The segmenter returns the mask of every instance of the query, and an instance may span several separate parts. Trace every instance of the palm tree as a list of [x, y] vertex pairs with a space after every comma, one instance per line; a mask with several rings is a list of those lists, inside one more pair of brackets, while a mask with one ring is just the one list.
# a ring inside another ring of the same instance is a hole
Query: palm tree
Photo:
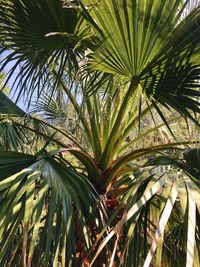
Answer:
[[[198, 135], [191, 139], [191, 129], [199, 129], [200, 32], [200, 7], [198, 3], [188, 12], [192, 1], [174, 0], [158, 1], [144, 0], [99, 0], [68, 1], [50, 0], [9, 0], [1, 3], [0, 18], [0, 33], [1, 53], [7, 53], [1, 61], [0, 72], [7, 68], [7, 79], [5, 83], [12, 83], [11, 91], [15, 96], [15, 103], [2, 93], [0, 95], [0, 120], [1, 126], [0, 139], [3, 147], [0, 153], [0, 266], [7, 266], [147, 266], [199, 266], [199, 225], [198, 220], [200, 209], [199, 178], [196, 171], [184, 158], [185, 150], [198, 145]], [[23, 95], [27, 112], [16, 104]], [[178, 125], [184, 127], [182, 135], [177, 129]]]

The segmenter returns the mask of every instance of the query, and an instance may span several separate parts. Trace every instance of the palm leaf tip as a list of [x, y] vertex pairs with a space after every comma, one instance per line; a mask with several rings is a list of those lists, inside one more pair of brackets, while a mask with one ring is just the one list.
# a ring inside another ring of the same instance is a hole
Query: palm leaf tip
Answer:
[[0, 92], [0, 112], [3, 114], [10, 114], [18, 116], [24, 116], [26, 113], [13, 102], [12, 101], [12, 100], [1, 91]]

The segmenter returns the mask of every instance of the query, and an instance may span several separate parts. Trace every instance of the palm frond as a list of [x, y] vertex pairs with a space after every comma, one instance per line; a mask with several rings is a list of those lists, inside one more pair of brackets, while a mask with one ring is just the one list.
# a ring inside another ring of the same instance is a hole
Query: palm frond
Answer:
[[[192, 178], [188, 173], [172, 165], [167, 166], [161, 166], [144, 170], [138, 174], [135, 173], [134, 178], [128, 179], [124, 179], [124, 182], [127, 186], [122, 201], [127, 209], [122, 218], [117, 224], [113, 222], [116, 214], [112, 216], [110, 221], [112, 228], [103, 240], [100, 245], [92, 260], [91, 266], [94, 264], [96, 259], [111, 239], [121, 236], [124, 230], [126, 238], [123, 241], [123, 252], [121, 258], [115, 254], [116, 263], [121, 264], [120, 266], [150, 266], [156, 262], [157, 266], [162, 266], [157, 263], [164, 264], [164, 257], [160, 262], [159, 257], [168, 253], [172, 256], [171, 265], [169, 261], [166, 266], [172, 266], [180, 262], [180, 253], [184, 253], [182, 261], [185, 266], [190, 266], [194, 263], [197, 267], [199, 263], [198, 256], [194, 257], [196, 244], [200, 240], [196, 231], [196, 208], [199, 208], [198, 198], [200, 197], [199, 190]], [[183, 230], [182, 235], [177, 236], [177, 242], [180, 242], [181, 246], [176, 246], [176, 252], [179, 256], [173, 255], [175, 252], [167, 247], [170, 242], [170, 236], [174, 234], [170, 229], [174, 229], [174, 224]], [[133, 253], [135, 253], [135, 259], [133, 260]], [[119, 214], [120, 207], [116, 212]], [[139, 237], [140, 243], [136, 242]], [[143, 218], [145, 224], [143, 227]], [[186, 241], [184, 237], [188, 236]], [[123, 228], [124, 224], [127, 227]], [[150, 251], [147, 253], [147, 248]], [[156, 252], [156, 249], [161, 250]], [[186, 227], [184, 225], [185, 221]]]
[[[103, 40], [99, 47], [90, 54], [92, 58], [91, 63], [94, 68], [109, 73], [119, 74], [125, 77], [139, 81], [142, 87], [144, 92], [150, 100], [156, 100], [166, 107], [175, 109], [182, 115], [196, 121], [194, 116], [191, 115], [190, 111], [199, 113], [199, 61], [200, 41], [199, 36], [200, 6], [196, 7], [186, 18], [179, 20], [184, 9], [189, 1], [165, 1], [164, 5], [161, 1], [156, 2], [146, 1], [118, 1], [101, 1], [98, 3], [95, 1], [85, 1], [85, 5], [88, 5], [88, 12], [90, 15], [90, 20], [94, 20], [98, 26], [96, 30]], [[101, 32], [97, 29], [101, 28]]]
[[133, 77], [138, 76], [148, 63], [150, 61], [154, 58], [168, 38], [176, 25], [183, 9], [187, 1], [164, 1], [166, 3], [149, 1], [124, 1], [120, 0], [116, 1], [94, 1], [84, 1], [84, 3], [88, 8], [91, 20], [93, 19], [96, 24], [96, 32], [104, 39], [93, 55], [94, 61], [93, 66], [104, 71], [114, 73], [118, 73], [126, 77]]
[[[70, 264], [76, 264], [77, 259], [75, 255], [80, 249], [77, 245], [76, 239], [85, 244], [86, 251], [91, 247], [92, 241], [89, 232], [90, 217], [98, 197], [95, 191], [83, 176], [72, 169], [59, 157], [52, 153], [39, 158], [31, 157], [32, 163], [26, 159], [27, 167], [14, 175], [7, 178], [2, 179], [0, 185], [1, 197], [1, 201], [0, 224], [8, 226], [0, 233], [1, 245], [2, 243], [0, 262], [2, 266], [16, 262], [16, 258], [21, 258], [22, 261], [30, 266], [32, 264], [37, 265], [60, 264], [64, 266], [66, 261]], [[26, 156], [15, 153], [16, 154], [9, 154], [5, 152], [1, 155], [8, 159], [11, 159], [13, 163], [18, 162], [20, 163], [19, 159]], [[6, 162], [1, 162], [1, 167], [2, 171], [7, 172], [8, 167], [12, 172], [15, 167], [10, 160]], [[12, 251], [14, 251], [16, 242], [21, 243], [14, 258], [12, 258]], [[25, 165], [22, 161], [21, 168]]]
[[52, 85], [54, 90], [58, 84], [59, 80], [68, 64], [73, 65], [77, 67], [77, 57], [82, 50], [78, 44], [81, 38], [76, 32], [76, 27], [78, 23], [78, 15], [76, 11], [70, 8], [63, 9], [61, 1], [54, 0], [48, 1], [44, 0], [40, 1], [22, 1], [17, 0], [13, 1], [8, 1], [5, 3], [1, 3], [0, 22], [0, 26], [1, 54], [6, 50], [6, 55], [1, 61], [1, 70], [8, 66], [9, 71], [7, 75], [7, 83], [15, 71], [17, 73], [13, 82], [14, 87], [17, 92], [18, 99], [24, 93], [28, 94], [30, 98], [34, 90], [39, 94], [38, 90], [45, 87], [52, 76], [52, 70], [56, 69], [58, 74]]

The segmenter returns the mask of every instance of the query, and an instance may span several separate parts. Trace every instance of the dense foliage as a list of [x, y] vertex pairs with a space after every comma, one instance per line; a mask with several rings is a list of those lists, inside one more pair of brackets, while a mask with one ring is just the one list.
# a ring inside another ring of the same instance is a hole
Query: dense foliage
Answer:
[[[84, 0], [80, 1], [40, 0], [1, 0], [0, 17], [0, 40], [1, 62], [0, 73], [5, 70], [7, 75], [0, 94], [0, 266], [35, 266], [108, 266], [145, 267], [178, 266], [199, 267], [200, 248], [199, 215], [200, 211], [199, 170], [199, 145], [200, 81], [200, 10], [199, 1], [179, 0], [154, 1], [150, 0]], [[11, 88], [12, 101], [3, 91], [8, 83]], [[16, 104], [24, 100], [23, 109]]]

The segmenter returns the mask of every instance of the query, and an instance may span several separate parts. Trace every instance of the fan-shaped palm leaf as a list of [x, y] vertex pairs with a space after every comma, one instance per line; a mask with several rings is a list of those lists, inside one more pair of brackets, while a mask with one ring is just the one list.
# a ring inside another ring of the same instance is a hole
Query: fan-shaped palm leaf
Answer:
[[[84, 177], [68, 166], [62, 158], [58, 157], [54, 153], [38, 158], [16, 153], [5, 153], [0, 153], [8, 160], [1, 163], [1, 173], [7, 173], [9, 167], [10, 173], [16, 172], [15, 166], [22, 169], [20, 172], [7, 178], [2, 179], [0, 183], [1, 201], [0, 224], [8, 226], [0, 233], [1, 245], [0, 260], [1, 266], [7, 266], [7, 264], [20, 264], [21, 261], [23, 266], [31, 266], [31, 262], [33, 261], [34, 266], [38, 265], [61, 264], [63, 267], [68, 261], [68, 266], [75, 266], [77, 260], [75, 254], [79, 252], [78, 244], [74, 237], [85, 244], [85, 250], [89, 249], [92, 244], [91, 236], [89, 232], [90, 218], [91, 212], [95, 212], [97, 202], [97, 195], [94, 190]], [[20, 242], [13, 256], [11, 248], [15, 249], [15, 242]], [[26, 162], [21, 161], [24, 157]], [[22, 168], [26, 165], [26, 169]], [[40, 256], [37, 258], [38, 252]]]
[[[117, 236], [121, 236], [123, 232], [123, 225], [127, 224], [126, 229], [126, 239], [119, 241], [119, 247], [121, 242], [124, 242], [122, 246], [124, 248], [123, 253], [123, 257], [118, 258], [116, 252], [115, 258], [116, 262], [120, 262], [122, 266], [151, 266], [152, 261], [154, 265], [154, 256], [156, 249], [161, 249], [165, 250], [168, 242], [166, 236], [171, 234], [170, 229], [171, 225], [170, 216], [175, 216], [172, 214], [177, 213], [178, 218], [183, 215], [183, 220], [177, 220], [178, 225], [183, 228], [184, 220], [187, 226], [187, 230], [182, 236], [178, 237], [179, 242], [183, 242], [184, 248], [177, 247], [176, 249], [183, 249], [184, 258], [183, 263], [186, 266], [199, 265], [198, 251], [194, 247], [198, 247], [199, 235], [195, 230], [196, 208], [199, 209], [199, 205], [198, 200], [200, 196], [198, 187], [195, 182], [196, 180], [182, 170], [174, 169], [169, 166], [158, 167], [151, 170], [143, 171], [145, 173], [137, 175], [134, 179], [124, 180], [124, 183], [128, 185], [126, 192], [122, 199], [122, 203], [126, 203], [127, 210], [121, 220], [115, 225], [113, 222], [116, 215], [112, 216], [109, 223], [113, 226], [108, 234], [101, 243], [91, 263], [92, 267], [96, 258], [112, 237]], [[168, 262], [166, 266], [173, 266], [174, 262], [179, 263], [180, 259], [172, 256], [173, 258], [172, 265]], [[162, 266], [165, 260], [157, 260], [156, 266]], [[143, 225], [142, 227], [143, 216], [146, 216], [145, 213], [148, 214]], [[153, 210], [156, 210], [157, 205], [158, 215], [152, 214]], [[137, 259], [132, 258], [134, 249], [138, 251], [134, 254]], [[147, 254], [145, 247], [150, 249]], [[135, 241], [140, 239], [140, 245]], [[162, 250], [157, 252], [161, 255], [162, 257]], [[184, 240], [187, 235], [187, 241]], [[175, 204], [175, 209], [172, 208]], [[119, 213], [120, 209], [116, 211]]]
[[[76, 11], [69, 8], [62, 8], [62, 2], [57, 0], [27, 1], [15, 0], [1, 3], [0, 20], [0, 31], [1, 53], [6, 51], [7, 55], [1, 61], [2, 69], [8, 65], [9, 71], [7, 80], [10, 79], [14, 72], [16, 72], [15, 81], [12, 83], [15, 84], [15, 88], [21, 89], [18, 92], [18, 96], [25, 91], [31, 93], [36, 89], [40, 89], [45, 86], [52, 74], [52, 70], [56, 69], [58, 74], [56, 80], [52, 86], [56, 85], [68, 63], [72, 66], [73, 64], [77, 65], [77, 56], [82, 51], [78, 44], [81, 38], [81, 32], [79, 37], [76, 29], [78, 22], [78, 16]], [[7, 53], [9, 49], [11, 53]]]
[[[137, 84], [141, 84], [143, 91], [150, 99], [159, 101], [162, 105], [173, 108], [183, 115], [194, 119], [189, 110], [199, 113], [199, 102], [195, 100], [199, 97], [199, 92], [195, 89], [199, 87], [199, 79], [200, 73], [199, 61], [200, 41], [199, 37], [200, 28], [199, 24], [200, 18], [200, 8], [198, 7], [191, 12], [184, 20], [180, 20], [181, 15], [188, 1], [148, 1], [111, 1], [91, 1], [83, 1], [87, 7], [89, 20], [96, 24], [95, 30], [101, 41], [100, 45], [91, 54], [92, 59], [91, 62], [93, 68], [102, 70], [102, 71], [121, 75], [131, 79], [135, 80]], [[132, 91], [136, 88], [133, 86]]]

